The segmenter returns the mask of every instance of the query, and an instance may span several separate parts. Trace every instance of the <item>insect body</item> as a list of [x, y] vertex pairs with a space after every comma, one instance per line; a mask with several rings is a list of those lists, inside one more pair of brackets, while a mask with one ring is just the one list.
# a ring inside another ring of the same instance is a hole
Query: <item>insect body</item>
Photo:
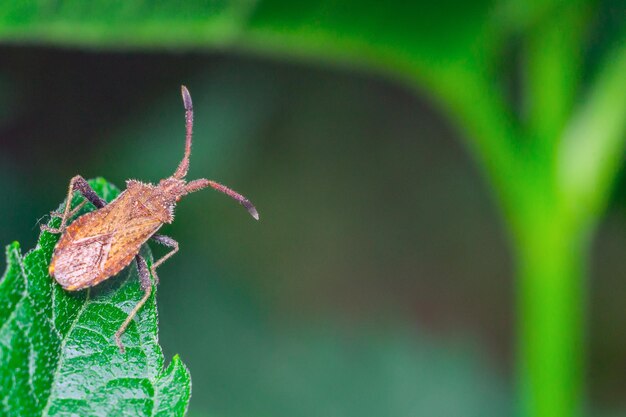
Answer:
[[[130, 313], [114, 336], [121, 351], [125, 351], [120, 338], [130, 322], [150, 296], [152, 286], [146, 262], [139, 253], [141, 246], [151, 239], [173, 249], [152, 265], [151, 272], [157, 282], [156, 268], [178, 251], [178, 244], [174, 239], [156, 233], [164, 223], [172, 223], [175, 204], [185, 195], [207, 187], [211, 187], [228, 195], [242, 204], [255, 219], [259, 218], [257, 211], [249, 200], [225, 186], [206, 179], [199, 179], [188, 182], [184, 179], [188, 171], [192, 137], [193, 115], [192, 102], [188, 91], [183, 85], [181, 89], [186, 112], [186, 139], [184, 156], [173, 176], [160, 181], [158, 185], [147, 184], [134, 180], [127, 180], [127, 189], [108, 205], [91, 188], [85, 179], [78, 175], [71, 180], [64, 212], [52, 214], [62, 218], [61, 226], [57, 228], [42, 226], [44, 230], [62, 235], [55, 248], [48, 272], [66, 290], [73, 291], [91, 287], [118, 273], [135, 259], [144, 295]], [[70, 207], [72, 196], [76, 190], [99, 209], [80, 217], [70, 225], [66, 226], [67, 221], [83, 204], [71, 211]]]

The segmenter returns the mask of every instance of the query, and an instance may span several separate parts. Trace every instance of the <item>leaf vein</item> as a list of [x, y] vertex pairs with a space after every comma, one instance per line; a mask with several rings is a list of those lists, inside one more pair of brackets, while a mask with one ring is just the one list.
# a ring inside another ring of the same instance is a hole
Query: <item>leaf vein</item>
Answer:
[[[85, 300], [82, 306], [69, 328], [65, 336], [61, 338], [60, 352], [63, 352], [68, 339], [71, 334], [76, 326], [80, 318], [87, 308], [89, 303], [90, 293], [90, 289], [88, 289]], [[48, 398], [46, 405], [42, 411], [42, 416], [47, 416], [51, 405], [51, 400], [55, 382], [58, 380], [60, 371], [64, 360], [63, 360], [65, 356], [61, 355], [57, 363], [49, 393]]]

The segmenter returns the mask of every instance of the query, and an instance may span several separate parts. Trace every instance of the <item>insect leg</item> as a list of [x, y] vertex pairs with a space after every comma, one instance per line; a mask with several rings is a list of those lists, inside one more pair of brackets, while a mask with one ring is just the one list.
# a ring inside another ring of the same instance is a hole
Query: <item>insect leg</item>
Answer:
[[[65, 229], [68, 218], [71, 218], [82, 205], [82, 204], [77, 207], [72, 211], [70, 210], [71, 206], [72, 198], [74, 191], [79, 191], [84, 197], [98, 208], [103, 208], [106, 204], [106, 202], [98, 196], [85, 179], [82, 176], [78, 175], [71, 179], [69, 186], [64, 210], [62, 216], [61, 214], [62, 220], [61, 225], [57, 228], [52, 228], [46, 225], [42, 225], [40, 229], [53, 233], [62, 233]], [[54, 216], [58, 216], [56, 213]]]
[[170, 237], [164, 235], [156, 234], [152, 236], [152, 239], [165, 246], [172, 248], [172, 250], [157, 261], [153, 264], [151, 270], [156, 282], [160, 282], [156, 273], [156, 268], [176, 253], [179, 249], [179, 245], [177, 241]]
[[[67, 218], [72, 218], [87, 202], [88, 201], [84, 200], [75, 207], [68, 213]], [[64, 213], [54, 212], [53, 212], [49, 215], [52, 217], [63, 217]]]
[[74, 189], [79, 192], [90, 202], [98, 209], [107, 205], [106, 201], [99, 197], [97, 194], [89, 184], [82, 176], [78, 175], [73, 178], [75, 182]]
[[130, 323], [149, 298], [152, 290], [152, 284], [150, 280], [150, 276], [145, 259], [140, 255], [136, 255], [135, 259], [137, 266], [141, 289], [144, 291], [144, 295], [131, 311], [115, 334], [115, 341], [119, 348], [121, 353], [126, 352], [121, 341], [121, 337]]

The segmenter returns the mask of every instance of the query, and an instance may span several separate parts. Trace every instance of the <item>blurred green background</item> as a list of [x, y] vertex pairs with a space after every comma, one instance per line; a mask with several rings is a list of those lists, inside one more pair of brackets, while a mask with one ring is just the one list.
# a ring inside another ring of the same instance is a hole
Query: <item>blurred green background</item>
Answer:
[[[187, 196], [178, 206], [176, 221], [162, 231], [180, 241], [181, 251], [161, 268], [158, 295], [161, 343], [168, 358], [178, 352], [192, 372], [193, 390], [190, 417], [297, 416], [510, 416], [521, 408], [516, 392], [518, 299], [513, 248], [492, 187], [464, 144], [466, 132], [428, 88], [407, 88], [403, 66], [390, 59], [393, 75], [351, 61], [356, 55], [377, 61], [358, 47], [328, 66], [338, 53], [330, 35], [311, 30], [325, 18], [323, 7], [308, 24], [285, 12], [276, 24], [276, 37], [309, 29], [317, 44], [278, 42], [267, 34], [229, 48], [229, 14], [201, 35], [191, 30], [186, 47], [176, 47], [175, 28], [148, 24], [124, 31], [124, 19], [103, 19], [109, 26], [89, 25], [100, 18], [76, 7], [85, 22], [72, 27], [72, 5], [52, 11], [68, 19], [37, 24], [37, 14], [3, 14], [5, 44], [0, 47], [0, 191], [0, 243], [19, 240], [24, 248], [33, 247], [38, 235], [38, 221], [61, 202], [71, 176], [104, 177], [122, 188], [127, 178], [155, 182], [173, 172], [183, 152], [184, 122], [179, 86], [185, 83], [193, 96], [196, 122], [190, 177], [219, 180], [250, 198], [261, 212], [259, 224], [229, 199], [210, 191]], [[623, 304], [626, 293], [626, 176], [621, 168], [592, 246], [584, 299], [589, 306], [585, 326], [584, 406], [590, 416], [626, 416], [626, 316]], [[499, 15], [512, 30], [497, 67], [505, 82], [496, 88], [521, 108], [519, 73], [521, 34], [546, 15], [511, 2], [463, 7], [453, 1], [446, 19], [418, 4], [385, 15], [387, 8], [366, 7], [357, 15], [383, 13], [375, 26], [363, 25], [368, 43], [410, 44], [413, 36], [428, 38], [416, 53], [424, 62], [423, 80], [436, 79], [449, 60], [473, 41], [459, 37]], [[624, 4], [609, 2], [584, 9], [589, 26], [581, 80], [588, 80], [623, 30]], [[479, 64], [462, 60], [449, 66], [463, 69], [435, 88], [444, 97], [455, 97], [463, 70]], [[186, 18], [197, 23], [218, 4], [209, 3]], [[503, 41], [488, 31], [479, 31], [489, 45]], [[411, 36], [402, 35], [414, 22], [412, 13], [421, 13]], [[338, 28], [352, 26], [348, 13], [337, 23]], [[205, 36], [212, 48], [199, 48]], [[262, 11], [256, 17], [264, 28]], [[265, 1], [265, 11], [276, 5]], [[157, 255], [166, 251], [152, 245]]]

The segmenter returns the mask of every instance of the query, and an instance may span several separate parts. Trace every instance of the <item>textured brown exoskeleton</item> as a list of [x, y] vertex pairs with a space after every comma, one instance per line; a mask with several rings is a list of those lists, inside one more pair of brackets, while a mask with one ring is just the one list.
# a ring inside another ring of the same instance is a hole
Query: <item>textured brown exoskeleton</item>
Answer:
[[[155, 234], [164, 223], [172, 223], [174, 207], [182, 196], [207, 187], [211, 187], [230, 196], [242, 204], [255, 219], [259, 218], [257, 211], [249, 200], [225, 186], [206, 179], [199, 179], [188, 182], [184, 179], [188, 170], [192, 139], [193, 113], [191, 97], [186, 87], [182, 85], [181, 90], [186, 113], [186, 139], [184, 156], [177, 169], [171, 177], [161, 180], [158, 185], [147, 184], [134, 180], [127, 180], [127, 189], [108, 205], [96, 194], [83, 177], [77, 175], [70, 182], [64, 213], [52, 213], [57, 217], [63, 217], [59, 228], [42, 227], [46, 232], [63, 233], [55, 248], [48, 272], [65, 290], [74, 291], [94, 286], [119, 272], [135, 259], [144, 296], [132, 310], [115, 335], [115, 340], [121, 351], [125, 351], [120, 338], [128, 325], [150, 296], [152, 287], [146, 261], [139, 253], [141, 247], [149, 238], [173, 249], [152, 265], [151, 272], [157, 284], [156, 268], [178, 251], [178, 243], [170, 237]], [[73, 192], [78, 190], [86, 199], [97, 207], [95, 211], [85, 214], [66, 227], [67, 220], [87, 201], [70, 211]]]

